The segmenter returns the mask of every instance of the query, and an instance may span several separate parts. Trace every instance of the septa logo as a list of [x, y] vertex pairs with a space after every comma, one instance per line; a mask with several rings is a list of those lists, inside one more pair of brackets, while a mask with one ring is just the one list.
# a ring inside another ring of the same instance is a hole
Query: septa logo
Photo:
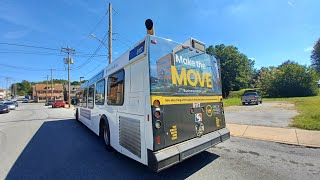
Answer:
[[201, 122], [202, 120], [202, 113], [196, 113], [195, 116], [195, 122]]

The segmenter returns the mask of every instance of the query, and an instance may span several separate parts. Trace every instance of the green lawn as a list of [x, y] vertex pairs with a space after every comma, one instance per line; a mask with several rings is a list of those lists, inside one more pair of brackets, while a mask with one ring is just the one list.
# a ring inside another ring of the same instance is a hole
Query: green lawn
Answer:
[[[293, 103], [297, 109], [299, 113], [299, 115], [295, 116], [291, 124], [289, 125], [291, 126], [304, 129], [313, 130], [320, 130], [320, 95], [316, 96], [310, 97], [305, 97], [283, 98], [263, 98], [263, 102], [270, 101], [284, 101]], [[238, 105], [242, 104], [240, 98], [230, 98], [224, 100], [224, 107]]]

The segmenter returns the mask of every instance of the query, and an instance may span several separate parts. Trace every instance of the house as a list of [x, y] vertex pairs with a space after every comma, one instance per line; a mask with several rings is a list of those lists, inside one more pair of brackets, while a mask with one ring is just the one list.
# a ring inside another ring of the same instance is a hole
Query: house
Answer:
[[[76, 93], [79, 92], [80, 92], [80, 86], [75, 85], [71, 85], [70, 88], [70, 99], [76, 98]], [[64, 100], [67, 101], [68, 101], [68, 85], [64, 85]]]
[[6, 89], [0, 89], [0, 100], [3, 100], [9, 96], [10, 96], [10, 91]]
[[35, 84], [33, 87], [33, 91], [32, 95], [35, 102], [45, 102], [46, 100], [46, 98], [56, 100], [56, 99], [63, 100], [63, 85], [61, 84], [54, 84], [52, 90], [51, 88], [51, 84], [48, 84], [48, 88], [46, 84]]

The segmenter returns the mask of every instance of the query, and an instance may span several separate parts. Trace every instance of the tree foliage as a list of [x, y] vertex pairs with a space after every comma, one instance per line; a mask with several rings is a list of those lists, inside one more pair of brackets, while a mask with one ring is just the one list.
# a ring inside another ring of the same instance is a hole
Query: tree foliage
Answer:
[[311, 56], [312, 66], [315, 68], [316, 72], [320, 74], [320, 38], [319, 38], [315, 45], [314, 45]]
[[25, 80], [21, 81], [20, 83], [16, 83], [17, 94], [21, 96], [26, 95], [31, 95], [32, 93], [32, 85], [29, 81]]
[[254, 67], [254, 61], [247, 58], [247, 56], [240, 52], [236, 47], [232, 46], [226, 46], [223, 44], [219, 45], [207, 47], [207, 53], [215, 56], [220, 62], [221, 70], [222, 88], [223, 96], [226, 98], [231, 90], [238, 90], [244, 88], [250, 87], [251, 82], [250, 80], [253, 75]]
[[317, 94], [318, 90], [316, 82], [317, 78], [315, 71], [311, 68], [306, 66], [300, 65], [293, 61], [288, 60], [283, 63], [277, 67], [261, 68], [259, 72], [258, 86], [265, 96], [276, 97], [287, 97], [308, 96], [312, 96]]

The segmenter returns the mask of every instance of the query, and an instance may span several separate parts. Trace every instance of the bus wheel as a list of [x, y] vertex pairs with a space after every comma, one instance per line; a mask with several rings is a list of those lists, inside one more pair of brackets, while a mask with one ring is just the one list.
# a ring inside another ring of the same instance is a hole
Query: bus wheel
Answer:
[[102, 125], [101, 130], [102, 132], [101, 133], [103, 140], [104, 143], [107, 150], [110, 151], [112, 150], [112, 148], [110, 144], [110, 134], [108, 121], [104, 119], [102, 119], [101, 127]]
[[77, 108], [76, 112], [76, 116], [75, 114], [76, 118], [75, 116], [76, 120], [79, 121], [79, 113]]

